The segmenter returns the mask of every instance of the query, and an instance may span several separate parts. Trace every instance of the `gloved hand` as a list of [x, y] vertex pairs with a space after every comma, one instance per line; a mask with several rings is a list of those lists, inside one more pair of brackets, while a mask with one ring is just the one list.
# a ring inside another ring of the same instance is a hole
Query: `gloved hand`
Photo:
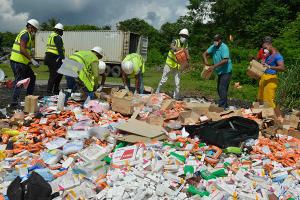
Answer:
[[30, 60], [32, 64], [36, 67], [40, 66], [39, 65], [39, 63], [35, 60], [33, 58]]
[[129, 89], [127, 85], [125, 85], [125, 90], [128, 91], [129, 91]]
[[101, 92], [103, 88], [103, 86], [101, 86], [95, 91], [100, 92]]
[[136, 89], [134, 92], [134, 95], [137, 95], [138, 93]]

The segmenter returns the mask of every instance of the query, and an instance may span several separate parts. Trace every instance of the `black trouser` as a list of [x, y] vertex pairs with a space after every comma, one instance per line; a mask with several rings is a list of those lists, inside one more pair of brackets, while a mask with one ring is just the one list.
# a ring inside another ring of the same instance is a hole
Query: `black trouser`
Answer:
[[16, 87], [17, 82], [24, 79], [29, 78], [30, 78], [30, 82], [27, 88], [27, 95], [32, 95], [34, 91], [35, 85], [36, 76], [35, 76], [33, 71], [29, 65], [27, 65], [20, 63], [12, 61], [10, 61], [11, 67], [14, 74], [15, 79], [14, 84], [12, 99], [12, 103], [15, 104], [19, 102], [19, 99], [21, 91], [21, 87]]
[[48, 67], [49, 71], [49, 77], [47, 89], [47, 93], [51, 95], [54, 94], [59, 94], [59, 86], [63, 75], [58, 73], [57, 72], [57, 71], [60, 67], [62, 63], [61, 59], [57, 55], [47, 52], [46, 55], [45, 59], [45, 63]]
[[227, 108], [228, 106], [227, 98], [228, 90], [231, 78], [232, 73], [230, 72], [231, 73], [226, 73], [218, 75], [218, 81], [217, 88], [219, 97], [220, 97], [218, 105], [219, 105], [219, 107]]

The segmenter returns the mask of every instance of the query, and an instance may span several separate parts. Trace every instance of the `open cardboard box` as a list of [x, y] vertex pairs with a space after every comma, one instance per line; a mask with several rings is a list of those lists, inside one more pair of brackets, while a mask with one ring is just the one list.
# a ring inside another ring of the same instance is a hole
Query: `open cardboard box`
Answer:
[[118, 140], [132, 143], [141, 142], [149, 142], [155, 140], [161, 140], [166, 139], [166, 135], [162, 127], [156, 125], [152, 125], [145, 122], [134, 119], [133, 119], [128, 120], [128, 121], [117, 126], [117, 129], [122, 132], [120, 133], [124, 136], [118, 137]]
[[200, 122], [200, 115], [193, 111], [184, 111], [179, 114], [179, 119], [182, 123], [184, 125], [192, 125], [196, 124]]
[[132, 93], [125, 90], [121, 90], [117, 91], [112, 90], [111, 95], [111, 103], [112, 109], [113, 111], [118, 112], [124, 115], [132, 115], [134, 111], [133, 99], [133, 95]]

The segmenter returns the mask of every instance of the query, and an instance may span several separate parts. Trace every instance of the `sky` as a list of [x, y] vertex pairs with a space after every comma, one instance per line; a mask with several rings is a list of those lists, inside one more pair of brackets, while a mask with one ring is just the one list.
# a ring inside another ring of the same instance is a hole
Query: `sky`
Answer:
[[73, 25], [78, 24], [91, 24], [100, 26], [107, 25], [111, 25], [115, 27], [116, 23], [120, 21], [136, 17], [146, 20], [150, 24], [159, 29], [161, 25], [167, 22], [175, 22], [179, 16], [185, 15], [187, 11], [186, 6], [188, 4], [188, 0], [0, 0], [0, 32], [6, 31], [17, 32], [25, 26], [27, 20], [31, 18], [37, 19], [41, 23], [47, 21], [50, 17], [55, 17], [63, 24]]

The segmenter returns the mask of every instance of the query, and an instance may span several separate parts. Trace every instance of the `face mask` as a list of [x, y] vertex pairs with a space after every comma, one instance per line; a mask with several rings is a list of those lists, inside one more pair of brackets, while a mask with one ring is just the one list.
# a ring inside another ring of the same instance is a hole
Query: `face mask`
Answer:
[[268, 49], [264, 49], [264, 54], [268, 55], [270, 53]]
[[216, 41], [214, 41], [214, 46], [218, 46], [219, 43]]
[[180, 37], [180, 41], [181, 43], [185, 43], [186, 42], [186, 38], [182, 37]]

